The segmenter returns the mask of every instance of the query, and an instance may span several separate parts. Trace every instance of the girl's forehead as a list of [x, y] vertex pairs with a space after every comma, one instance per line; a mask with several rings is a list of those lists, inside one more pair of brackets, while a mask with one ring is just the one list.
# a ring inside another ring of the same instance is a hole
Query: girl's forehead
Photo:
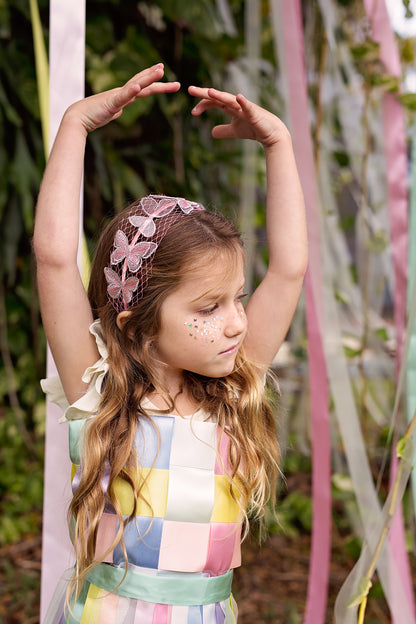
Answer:
[[242, 253], [228, 253], [219, 255], [209, 254], [203, 262], [198, 262], [188, 271], [182, 282], [181, 286], [184, 290], [188, 290], [193, 299], [198, 299], [215, 294], [227, 291], [229, 289], [233, 290], [241, 288], [244, 283], [244, 259]]
[[236, 271], [243, 267], [244, 269], [244, 252], [242, 248], [235, 246], [236, 247], [227, 248], [219, 250], [215, 249], [199, 257], [192, 259], [185, 268], [185, 273], [184, 277], [198, 275], [202, 276], [207, 274], [207, 272], [214, 273], [220, 277]]

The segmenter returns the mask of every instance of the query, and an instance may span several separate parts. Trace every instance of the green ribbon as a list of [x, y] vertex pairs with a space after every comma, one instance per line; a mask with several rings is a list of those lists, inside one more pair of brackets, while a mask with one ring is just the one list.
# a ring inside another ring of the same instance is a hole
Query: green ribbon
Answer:
[[29, 0], [33, 36], [36, 72], [42, 131], [45, 155], [46, 161], [48, 157], [49, 147], [49, 72], [47, 54], [42, 29], [42, 25], [40, 20], [39, 11], [37, 0]]
[[72, 463], [78, 465], [81, 463], [81, 459], [83, 452], [83, 440], [82, 431], [86, 423], [85, 419], [77, 419], [69, 421], [69, 448], [70, 456]]
[[98, 587], [118, 595], [148, 602], [178, 606], [207, 605], [225, 600], [230, 597], [233, 574], [232, 570], [223, 575], [211, 577], [196, 576], [188, 573], [178, 573], [173, 576], [158, 575], [153, 577], [130, 568], [128, 570], [105, 563], [100, 563], [87, 574], [87, 580]]

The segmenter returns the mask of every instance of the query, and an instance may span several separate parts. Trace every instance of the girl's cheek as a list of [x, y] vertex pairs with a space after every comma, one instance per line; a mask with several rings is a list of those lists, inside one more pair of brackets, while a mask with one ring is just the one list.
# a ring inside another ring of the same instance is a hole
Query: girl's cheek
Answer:
[[220, 339], [222, 330], [222, 317], [215, 316], [209, 319], [210, 320], [194, 316], [192, 319], [186, 320], [184, 324], [189, 340], [193, 340], [203, 344], [210, 344]]

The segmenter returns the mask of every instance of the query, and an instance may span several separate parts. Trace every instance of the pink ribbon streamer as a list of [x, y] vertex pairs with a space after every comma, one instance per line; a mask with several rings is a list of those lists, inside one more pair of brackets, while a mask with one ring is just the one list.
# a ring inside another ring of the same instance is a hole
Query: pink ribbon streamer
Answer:
[[[408, 209], [407, 162], [404, 115], [401, 105], [393, 94], [386, 93], [383, 98], [382, 110], [383, 120], [384, 148], [387, 176], [388, 204], [389, 208], [394, 279], [394, 317], [397, 347], [396, 364], [396, 378], [398, 377], [403, 358], [406, 318], [408, 238]], [[364, 0], [365, 8], [372, 27], [374, 41], [380, 42], [380, 58], [389, 74], [401, 77], [400, 58], [384, 0]], [[400, 507], [394, 520], [389, 538], [395, 560], [413, 613], [415, 609], [410, 568], [406, 550], [402, 510]], [[397, 469], [397, 456], [392, 455], [390, 481], [393, 482]]]
[[282, 21], [289, 107], [292, 137], [302, 185], [306, 203], [309, 245], [309, 267], [306, 279], [306, 304], [312, 431], [312, 460], [313, 526], [305, 624], [314, 624], [325, 621], [329, 572], [331, 524], [331, 505], [330, 482], [331, 477], [328, 386], [326, 366], [322, 337], [322, 269], [319, 224], [319, 209], [312, 141], [310, 133], [306, 74], [304, 60], [304, 49], [300, 2], [286, 2], [282, 0], [280, 4], [280, 17]]
[[[64, 572], [73, 562], [72, 548], [68, 535], [68, 530], [66, 517], [67, 505], [71, 497], [69, 480], [70, 466], [68, 451], [68, 428], [57, 424], [61, 415], [59, 408], [48, 402], [47, 409], [45, 458], [43, 530], [41, 594], [41, 622], [43, 620], [57, 582]], [[69, 3], [65, 0], [50, 0], [50, 44], [49, 51], [50, 73], [50, 140], [52, 145], [56, 135], [63, 113], [70, 104], [84, 96], [85, 12], [85, 0], [75, 0]], [[48, 377], [56, 375], [56, 368], [49, 353], [47, 372]]]

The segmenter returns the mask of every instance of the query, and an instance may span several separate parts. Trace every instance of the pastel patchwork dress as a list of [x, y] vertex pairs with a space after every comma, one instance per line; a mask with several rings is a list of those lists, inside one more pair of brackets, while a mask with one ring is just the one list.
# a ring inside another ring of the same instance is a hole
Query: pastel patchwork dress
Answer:
[[[240, 565], [241, 516], [238, 505], [231, 495], [227, 475], [228, 436], [200, 410], [190, 417], [157, 414], [149, 401], [142, 405], [152, 421], [141, 420], [136, 435], [136, 445], [141, 469], [138, 479], [145, 481], [143, 498], [137, 503], [135, 521], [130, 522], [123, 531], [128, 560], [127, 574], [121, 546], [117, 546], [88, 576], [71, 615], [65, 607], [65, 596], [68, 580], [63, 579], [54, 596], [44, 624], [186, 624], [234, 624], [237, 620], [237, 609], [231, 594], [232, 569]], [[106, 346], [102, 339], [98, 320], [89, 329], [96, 339], [101, 359], [86, 371], [83, 378], [90, 385], [87, 393], [72, 405], [68, 405], [59, 378], [44, 379], [41, 386], [51, 400], [64, 409], [63, 421], [68, 419], [73, 491], [78, 487], [82, 457], [82, 440], [85, 422], [97, 408], [103, 379], [108, 369]], [[101, 518], [97, 540], [97, 557], [105, 553], [112, 542], [118, 527], [118, 520], [109, 502]], [[120, 480], [115, 489], [123, 514], [126, 518], [133, 508], [133, 499], [130, 487]], [[108, 475], [103, 476], [103, 489], [107, 487]]]

